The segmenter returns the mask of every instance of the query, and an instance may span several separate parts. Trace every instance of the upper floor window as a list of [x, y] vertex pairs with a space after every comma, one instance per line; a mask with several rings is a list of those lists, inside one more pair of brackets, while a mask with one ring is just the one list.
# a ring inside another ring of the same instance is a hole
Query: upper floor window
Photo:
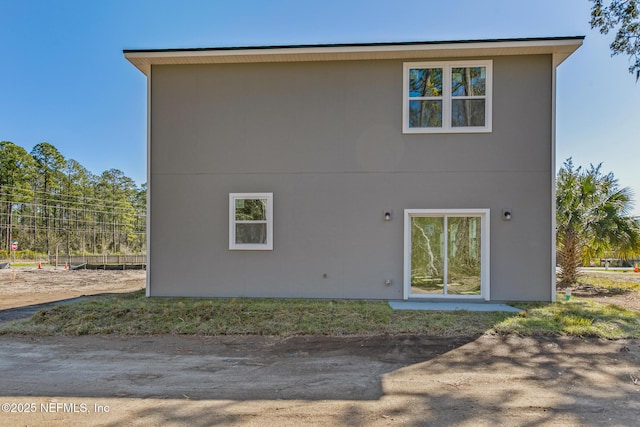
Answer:
[[229, 250], [273, 250], [273, 193], [230, 193], [229, 208]]
[[445, 133], [468, 132], [491, 132], [492, 60], [480, 61], [432, 62], [404, 63], [403, 84], [403, 133]]

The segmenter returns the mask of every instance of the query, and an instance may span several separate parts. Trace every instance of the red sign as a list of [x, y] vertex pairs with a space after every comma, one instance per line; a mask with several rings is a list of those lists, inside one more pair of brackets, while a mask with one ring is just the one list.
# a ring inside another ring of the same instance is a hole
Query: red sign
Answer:
[[15, 241], [11, 243], [11, 248], [14, 252], [15, 251], [18, 249], [18, 242]]

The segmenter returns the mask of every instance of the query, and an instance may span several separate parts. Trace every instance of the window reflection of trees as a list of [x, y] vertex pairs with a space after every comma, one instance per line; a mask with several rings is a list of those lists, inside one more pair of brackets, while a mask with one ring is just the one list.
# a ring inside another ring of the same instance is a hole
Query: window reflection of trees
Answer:
[[434, 98], [433, 100], [427, 99], [414, 100], [410, 101], [409, 110], [410, 116], [409, 118], [411, 127], [442, 127], [442, 102], [443, 80], [443, 68], [420, 68], [420, 69], [410, 69], [410, 76], [409, 89], [411, 98]]
[[[481, 217], [447, 217], [445, 222], [445, 217], [414, 217], [411, 221], [411, 286], [424, 292], [434, 294], [444, 294], [445, 286], [447, 294], [479, 295], [481, 291]], [[447, 252], [445, 261], [445, 246], [443, 241], [447, 238]]]
[[267, 242], [267, 216], [266, 211], [267, 203], [267, 199], [236, 199], [235, 206], [236, 230], [235, 229], [236, 244], [263, 244]]
[[[452, 108], [451, 117], [453, 127], [485, 126], [485, 100], [483, 99], [486, 95], [486, 67], [461, 67], [459, 68], [452, 68], [451, 79]], [[469, 97], [484, 97], [480, 99], [467, 98]]]

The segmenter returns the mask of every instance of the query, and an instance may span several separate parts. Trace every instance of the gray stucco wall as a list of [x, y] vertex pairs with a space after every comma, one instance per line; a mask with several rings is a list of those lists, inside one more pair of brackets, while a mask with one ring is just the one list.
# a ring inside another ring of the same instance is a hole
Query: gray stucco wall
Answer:
[[[403, 209], [408, 208], [440, 209], [463, 208], [491, 208], [491, 300], [549, 300], [551, 296], [551, 141], [552, 65], [550, 56], [493, 57], [493, 132], [482, 134], [402, 134], [402, 61], [354, 61], [290, 63], [158, 66], [152, 68], [150, 179], [151, 204], [150, 289], [151, 296], [255, 296], [402, 299], [403, 259]], [[228, 251], [228, 195], [232, 192], [274, 192], [274, 251]], [[502, 208], [512, 208], [513, 220], [507, 223], [500, 219]], [[393, 221], [382, 221], [385, 208], [394, 210]], [[393, 279], [392, 287], [385, 286], [384, 279]]]

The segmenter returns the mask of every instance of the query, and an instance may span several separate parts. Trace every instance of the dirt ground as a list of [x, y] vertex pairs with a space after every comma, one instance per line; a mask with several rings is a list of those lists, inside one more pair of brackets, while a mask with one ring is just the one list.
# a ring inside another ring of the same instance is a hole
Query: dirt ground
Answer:
[[640, 340], [615, 341], [485, 335], [480, 337], [431, 338], [422, 336], [366, 337], [300, 337], [285, 339], [270, 337], [52, 337], [41, 338], [3, 337], [0, 349], [0, 425], [57, 426], [185, 426], [559, 426], [636, 426], [640, 409]]
[[[210, 337], [150, 336], [136, 337], [97, 336], [75, 337], [0, 337], [0, 425], [57, 426], [183, 426], [296, 426], [305, 425], [392, 426], [532, 426], [637, 426], [640, 409], [640, 340], [613, 341], [559, 337], [483, 336], [473, 337], [384, 336], [331, 338], [322, 336], [285, 338], [248, 336]], [[3, 308], [98, 293], [130, 291], [144, 287], [144, 271], [80, 271], [20, 269], [14, 272], [0, 269], [0, 294]], [[599, 295], [606, 303], [626, 295]]]
[[[591, 286], [577, 285], [572, 288], [572, 296], [588, 298], [600, 303], [611, 304], [640, 312], [640, 292], [624, 292], [603, 288], [599, 288]], [[616, 279], [628, 282], [640, 283], [640, 273], [635, 273], [630, 271], [625, 273], [619, 272], [591, 271], [583, 273], [586, 275], [605, 279]]]
[[46, 268], [41, 270], [32, 267], [28, 268], [15, 268], [0, 270], [0, 310], [10, 308], [56, 301], [87, 295], [106, 293], [128, 292], [140, 289], [145, 287], [146, 274], [144, 270], [115, 271], [95, 270], [80, 270], [72, 271], [61, 268]]

